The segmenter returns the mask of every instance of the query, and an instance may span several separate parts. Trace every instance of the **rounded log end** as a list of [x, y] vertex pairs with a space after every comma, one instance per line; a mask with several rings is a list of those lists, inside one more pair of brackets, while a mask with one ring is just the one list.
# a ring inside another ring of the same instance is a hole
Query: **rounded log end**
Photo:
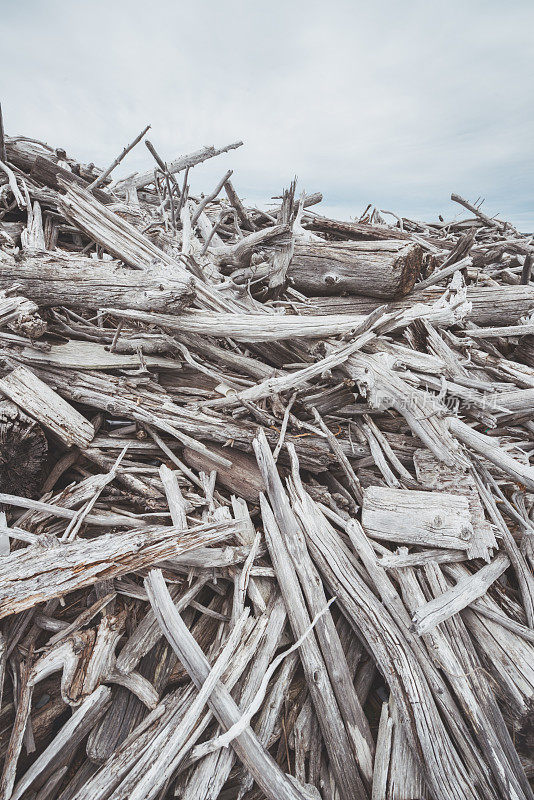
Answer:
[[48, 444], [44, 432], [37, 422], [26, 415], [11, 401], [0, 401], [0, 484], [3, 492], [23, 497], [34, 497], [38, 491], [41, 484], [48, 451]]
[[417, 244], [410, 243], [400, 251], [395, 260], [394, 270], [397, 275], [397, 285], [392, 299], [397, 299], [405, 296], [413, 290], [416, 281], [420, 276], [423, 260], [423, 249]]

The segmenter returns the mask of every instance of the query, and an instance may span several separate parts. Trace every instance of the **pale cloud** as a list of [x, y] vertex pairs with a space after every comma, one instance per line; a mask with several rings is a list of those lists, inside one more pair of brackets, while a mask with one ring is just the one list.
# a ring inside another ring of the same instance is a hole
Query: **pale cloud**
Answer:
[[[472, 198], [484, 195], [488, 213], [500, 212], [525, 229], [534, 230], [532, 203], [534, 114], [531, 93], [534, 74], [531, 40], [534, 6], [531, 2], [496, 3], [491, 0], [451, 0], [447, 3], [383, 1], [379, 4], [344, 1], [203, 1], [77, 0], [26, 1], [2, 6], [4, 25], [0, 55], [1, 94], [7, 131], [41, 138], [104, 167], [147, 122], [153, 123], [150, 138], [166, 159], [206, 144], [223, 144], [242, 138], [246, 146], [194, 170], [193, 189], [210, 188], [229, 166], [235, 170], [235, 186], [253, 202], [262, 202], [298, 175], [303, 189], [324, 191], [325, 209], [344, 217], [356, 216], [369, 202], [400, 213], [425, 218], [459, 213], [448, 198], [453, 190]], [[140, 144], [116, 174], [146, 169], [152, 162], [144, 146]]]

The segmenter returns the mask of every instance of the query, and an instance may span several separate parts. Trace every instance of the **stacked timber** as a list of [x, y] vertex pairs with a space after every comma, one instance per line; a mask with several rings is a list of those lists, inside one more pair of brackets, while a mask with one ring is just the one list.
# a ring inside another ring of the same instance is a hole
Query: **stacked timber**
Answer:
[[534, 421], [534, 285], [531, 280], [532, 239], [454, 194], [468, 217], [425, 224], [370, 208], [349, 223], [316, 212], [321, 194], [297, 195], [295, 181], [264, 210], [241, 200], [228, 170], [213, 189], [195, 197], [188, 182], [195, 164], [230, 153], [240, 142], [165, 161], [148, 140], [147, 171], [113, 182], [112, 171], [144, 136], [147, 128], [104, 171], [30, 138], [0, 137], [0, 800], [470, 800], [532, 800], [534, 725]]

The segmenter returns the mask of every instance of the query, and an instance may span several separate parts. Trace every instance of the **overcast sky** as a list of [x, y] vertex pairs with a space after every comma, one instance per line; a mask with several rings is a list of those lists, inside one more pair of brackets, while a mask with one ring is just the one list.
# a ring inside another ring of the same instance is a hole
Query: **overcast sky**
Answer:
[[[499, 213], [525, 230], [534, 231], [534, 148], [533, 57], [534, 1], [455, 0], [439, 1], [283, 0], [195, 0], [25, 0], [17, 3], [1, 0], [0, 93], [7, 133], [31, 136], [65, 148], [70, 155], [105, 166], [150, 122], [150, 139], [166, 160], [208, 144], [222, 145], [242, 138], [245, 146], [193, 170], [193, 191], [210, 190], [227, 168], [234, 168], [233, 185], [252, 203], [260, 203], [281, 190], [297, 174], [301, 190], [324, 192], [323, 210], [347, 219], [359, 215], [368, 203], [408, 216], [429, 220], [460, 213], [449, 199], [452, 190], [474, 201], [482, 195], [486, 214]], [[117, 176], [152, 167], [151, 157], [142, 142], [116, 171]]]

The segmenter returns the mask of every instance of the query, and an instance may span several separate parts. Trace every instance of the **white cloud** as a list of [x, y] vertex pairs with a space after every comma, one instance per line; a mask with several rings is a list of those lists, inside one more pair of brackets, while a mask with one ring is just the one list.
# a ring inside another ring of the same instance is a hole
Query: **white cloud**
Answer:
[[[414, 0], [408, 4], [385, 0], [380, 4], [333, 0], [328, 4], [314, 0], [273, 0], [266, 4], [251, 0], [204, 1], [159, 0], [150, 4], [134, 0], [27, 2], [3, 7], [4, 22], [10, 28], [0, 51], [2, 98], [7, 131], [43, 138], [103, 167], [150, 121], [154, 127], [149, 136], [166, 159], [208, 143], [221, 144], [243, 138], [246, 147], [194, 170], [194, 188], [210, 188], [228, 166], [234, 167], [236, 187], [255, 202], [276, 193], [297, 173], [304, 188], [324, 191], [326, 206], [342, 216], [355, 216], [369, 202], [409, 215], [433, 218], [439, 213], [454, 214], [458, 211], [448, 199], [452, 190], [470, 197], [486, 196], [488, 213], [498, 212], [533, 231], [531, 190], [534, 174], [532, 147], [534, 111], [529, 101], [534, 70], [530, 52], [534, 5], [520, 0], [507, 5], [489, 0], [451, 1], [445, 5]], [[152, 159], [140, 144], [116, 174], [147, 168]]]

